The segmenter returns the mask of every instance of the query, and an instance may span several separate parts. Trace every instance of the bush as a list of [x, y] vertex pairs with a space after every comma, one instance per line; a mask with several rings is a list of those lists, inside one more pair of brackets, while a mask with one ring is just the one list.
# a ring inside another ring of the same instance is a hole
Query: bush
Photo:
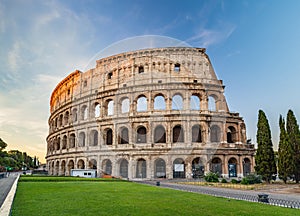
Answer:
[[221, 183], [227, 183], [227, 180], [223, 178], [222, 177]]
[[205, 181], [210, 182], [219, 182], [218, 175], [217, 173], [213, 173], [211, 172], [209, 173], [204, 177]]
[[249, 175], [242, 179], [241, 185], [242, 184], [257, 184], [262, 183], [262, 179], [260, 175], [253, 174], [249, 174]]
[[233, 184], [237, 184], [241, 182], [235, 179], [232, 179], [231, 182]]

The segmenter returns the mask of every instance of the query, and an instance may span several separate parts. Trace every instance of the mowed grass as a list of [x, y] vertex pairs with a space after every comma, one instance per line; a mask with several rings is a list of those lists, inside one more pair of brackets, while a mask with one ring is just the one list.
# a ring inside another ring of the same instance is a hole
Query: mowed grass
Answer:
[[12, 216], [58, 215], [122, 215], [221, 215], [299, 215], [300, 211], [298, 210], [236, 200], [232, 200], [193, 193], [173, 190], [155, 186], [149, 186], [131, 182], [102, 180], [93, 181], [89, 180], [79, 181], [70, 181], [71, 178], [63, 179], [44, 177], [44, 182], [42, 177], [35, 177], [25, 178], [21, 177], [19, 181], [15, 198], [12, 208]]

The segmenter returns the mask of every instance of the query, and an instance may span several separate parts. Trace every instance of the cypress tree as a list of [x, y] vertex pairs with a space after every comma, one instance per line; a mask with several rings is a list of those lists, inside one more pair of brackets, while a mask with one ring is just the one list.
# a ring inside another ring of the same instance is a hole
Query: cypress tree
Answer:
[[296, 118], [292, 110], [289, 110], [287, 116], [287, 124], [286, 128], [289, 139], [291, 143], [291, 145], [293, 149], [293, 153], [294, 157], [293, 156], [294, 169], [293, 173], [297, 184], [298, 182], [299, 184], [300, 176], [300, 133]]
[[265, 114], [262, 110], [259, 110], [257, 128], [257, 140], [258, 148], [255, 157], [255, 164], [256, 162], [255, 169], [257, 173], [257, 174], [261, 175], [263, 179], [264, 180], [268, 183], [269, 183], [272, 177], [272, 175], [277, 173], [274, 154], [273, 146], [271, 138], [271, 133], [269, 125], [267, 118]]
[[278, 154], [278, 169], [279, 177], [286, 183], [288, 177], [289, 177], [293, 174], [294, 170], [294, 160], [293, 149], [287, 133], [285, 127], [285, 123], [284, 119], [280, 114], [279, 122], [280, 132], [280, 136]]

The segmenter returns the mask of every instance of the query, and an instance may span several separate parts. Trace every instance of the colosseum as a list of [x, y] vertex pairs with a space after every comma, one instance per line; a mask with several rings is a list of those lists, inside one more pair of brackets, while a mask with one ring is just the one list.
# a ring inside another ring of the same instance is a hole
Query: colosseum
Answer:
[[66, 77], [58, 84], [52, 93], [50, 100], [49, 134], [47, 138], [47, 167], [50, 175], [70, 175], [71, 169], [96, 169], [98, 177], [106, 175], [130, 179], [181, 178], [199, 178], [209, 172], [214, 172], [225, 178], [242, 177], [254, 171], [254, 157], [255, 149], [253, 144], [247, 142], [246, 128], [243, 118], [237, 113], [230, 112], [224, 94], [224, 86], [222, 80], [218, 80], [208, 56], [204, 48], [180, 47], [169, 47], [167, 48], [155, 48], [126, 52], [97, 60], [95, 68], [82, 72], [77, 70]]

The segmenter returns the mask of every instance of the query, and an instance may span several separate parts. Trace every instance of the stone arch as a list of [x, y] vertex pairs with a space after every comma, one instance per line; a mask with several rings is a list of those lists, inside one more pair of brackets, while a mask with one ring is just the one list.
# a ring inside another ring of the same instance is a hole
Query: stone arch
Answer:
[[120, 163], [119, 168], [119, 173], [122, 178], [128, 178], [128, 161], [125, 159], [121, 159], [119, 165]]
[[184, 131], [181, 125], [175, 125], [177, 126], [173, 127], [173, 143], [182, 142], [184, 142]]
[[113, 143], [113, 130], [111, 128], [107, 128], [105, 131], [105, 135], [104, 133], [105, 137], [104, 138], [106, 146], [107, 145], [112, 145]]
[[111, 175], [112, 173], [112, 163], [109, 159], [105, 159], [104, 161], [103, 159], [102, 166], [102, 170], [105, 175]]
[[166, 110], [166, 106], [165, 97], [161, 94], [159, 94], [155, 96], [154, 99], [154, 110]]
[[192, 96], [191, 94], [190, 101], [190, 110], [200, 110], [200, 97], [198, 95], [194, 94]]
[[166, 132], [165, 128], [161, 125], [159, 125], [155, 127], [154, 134], [154, 143], [166, 143]]
[[147, 143], [147, 131], [146, 127], [142, 126], [139, 126], [137, 129], [136, 143]]
[[71, 173], [71, 169], [74, 169], [75, 168], [74, 163], [74, 161], [73, 160], [69, 160], [68, 164], [68, 168], [69, 174]]
[[182, 95], [178, 93], [177, 93], [173, 95], [172, 100], [172, 110], [183, 110], [183, 105], [184, 103]]
[[87, 105], [83, 105], [81, 108], [81, 120], [85, 120], [88, 119], [88, 110]]
[[213, 142], [220, 142], [221, 132], [220, 127], [217, 125], [213, 125], [212, 127], [211, 125], [210, 132], [210, 141]]
[[61, 175], [65, 176], [66, 170], [66, 164], [65, 160], [62, 160], [61, 162], [60, 175]]
[[137, 112], [143, 112], [147, 111], [147, 97], [144, 95], [139, 95], [137, 99]]
[[211, 172], [218, 174], [220, 177], [222, 173], [222, 160], [218, 157], [216, 157], [212, 159], [211, 164], [211, 168], [210, 166]]
[[199, 178], [204, 176], [205, 168], [203, 161], [200, 157], [197, 157], [193, 159], [192, 164], [192, 177], [195, 178]]
[[79, 141], [78, 146], [80, 147], [84, 147], [85, 146], [86, 138], [85, 132], [80, 132], [79, 135]]
[[94, 107], [94, 117], [96, 118], [100, 117], [101, 113], [101, 107], [99, 103], [97, 102], [95, 102]]
[[97, 146], [98, 144], [98, 131], [96, 130], [91, 130], [90, 135], [90, 140], [89, 145], [92, 146]]
[[237, 132], [235, 128], [236, 127], [230, 126], [227, 128], [227, 143], [235, 143], [237, 140]]
[[80, 159], [79, 159], [77, 163], [77, 168], [80, 169], [85, 169], [85, 164], [84, 160]]
[[74, 133], [71, 133], [70, 136], [69, 140], [70, 144], [70, 148], [74, 148], [75, 146], [75, 141], [76, 137]]
[[120, 144], [128, 144], [129, 142], [129, 132], [127, 127], [123, 127], [119, 129], [121, 130], [119, 132], [118, 143]]
[[136, 178], [146, 178], [147, 174], [147, 171], [146, 160], [142, 158], [141, 158], [137, 160], [136, 171]]
[[182, 158], [178, 158], [174, 160], [173, 165], [173, 178], [185, 178], [185, 164], [183, 159]]
[[77, 122], [78, 118], [77, 113], [77, 108], [74, 108], [72, 111], [72, 120], [73, 122]]
[[68, 125], [69, 123], [69, 111], [66, 111], [64, 117], [64, 125]]
[[63, 114], [60, 114], [59, 117], [58, 123], [58, 127], [61, 127], [63, 124]]
[[246, 158], [243, 159], [243, 175], [244, 177], [250, 174], [251, 174], [251, 161], [250, 159], [246, 157]]
[[56, 138], [55, 149], [56, 151], [60, 150], [60, 148], [61, 138], [59, 137]]
[[228, 171], [229, 177], [237, 177], [237, 159], [233, 157], [231, 157], [228, 161]]
[[97, 161], [94, 159], [90, 159], [92, 160], [89, 160], [88, 168], [91, 169], [97, 169]]
[[54, 175], [59, 175], [59, 161], [56, 161], [55, 166], [55, 171]]
[[166, 178], [166, 164], [164, 160], [160, 158], [159, 157], [156, 161], [155, 159], [154, 172], [154, 177], [157, 178]]
[[125, 98], [122, 98], [120, 103], [121, 105], [121, 113], [128, 113], [130, 110], [130, 101], [128, 97], [123, 97]]
[[62, 141], [62, 149], [66, 149], [67, 147], [67, 137], [68, 136], [64, 135]]
[[209, 95], [208, 98], [208, 110], [211, 111], [217, 111], [217, 105], [216, 107], [217, 100], [217, 96], [213, 94], [211, 95]]
[[105, 103], [106, 107], [105, 105], [105, 114], [108, 116], [114, 115], [114, 103], [113, 99], [107, 99]]
[[197, 124], [193, 126], [192, 129], [192, 142], [194, 142], [201, 143], [202, 141], [201, 130], [201, 126], [198, 124]]

